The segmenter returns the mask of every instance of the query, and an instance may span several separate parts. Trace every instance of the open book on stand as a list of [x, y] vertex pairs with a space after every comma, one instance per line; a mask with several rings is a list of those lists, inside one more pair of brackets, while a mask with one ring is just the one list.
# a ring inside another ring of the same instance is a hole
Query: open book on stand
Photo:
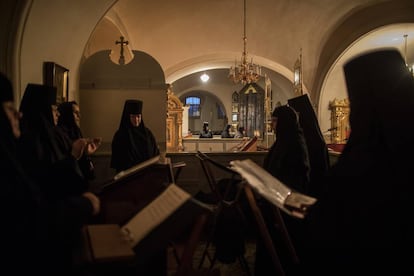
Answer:
[[93, 188], [92, 192], [97, 193], [99, 194], [101, 191], [109, 186], [113, 185], [114, 182], [117, 182], [122, 180], [130, 176], [140, 172], [156, 164], [162, 164], [160, 156], [160, 154], [149, 159], [135, 165], [130, 168], [127, 169], [119, 172], [109, 179], [103, 181], [100, 185], [95, 185], [97, 186]]
[[83, 230], [84, 234], [84, 253], [86, 262], [95, 262], [97, 263], [129, 261], [134, 258], [135, 254], [128, 239], [122, 231], [118, 224], [95, 224], [91, 225], [86, 225]]
[[124, 177], [132, 174], [147, 167], [148, 167], [153, 164], [160, 162], [160, 155], [157, 155], [147, 160], [137, 164], [137, 165], [131, 167], [131, 168], [121, 171], [114, 176], [113, 179], [114, 180], [118, 180]]
[[256, 192], [261, 196], [265, 198], [270, 202], [278, 207], [289, 215], [300, 218], [304, 218], [309, 207], [316, 203], [317, 199], [295, 191], [284, 184], [250, 159], [244, 160], [234, 160], [230, 162], [231, 169], [237, 171]]
[[[210, 211], [207, 206], [197, 200], [193, 199], [191, 195], [173, 183], [166, 187], [164, 191], [143, 208], [130, 218], [128, 222], [121, 226], [117, 224], [95, 224], [85, 226], [85, 232], [88, 240], [89, 254], [91, 260], [95, 262], [116, 261], [125, 261], [137, 256], [138, 252], [144, 252], [144, 254], [149, 255], [157, 250], [157, 246], [161, 247], [163, 243], [178, 233], [186, 226], [188, 226], [193, 222], [197, 215], [204, 211]], [[135, 250], [141, 246], [146, 249]]]
[[121, 229], [123, 233], [127, 236], [130, 241], [132, 247], [135, 247], [144, 237], [182, 205], [191, 198], [191, 195], [174, 184], [170, 184], [165, 191], [139, 212], [124, 225]]

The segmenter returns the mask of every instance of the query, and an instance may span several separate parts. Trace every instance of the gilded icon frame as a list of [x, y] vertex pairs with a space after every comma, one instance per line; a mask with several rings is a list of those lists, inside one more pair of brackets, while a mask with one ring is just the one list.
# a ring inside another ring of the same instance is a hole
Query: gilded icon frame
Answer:
[[44, 62], [43, 73], [43, 81], [45, 85], [53, 86], [57, 88], [57, 95], [56, 100], [58, 104], [63, 102], [68, 101], [69, 91], [69, 69], [66, 68], [54, 62]]

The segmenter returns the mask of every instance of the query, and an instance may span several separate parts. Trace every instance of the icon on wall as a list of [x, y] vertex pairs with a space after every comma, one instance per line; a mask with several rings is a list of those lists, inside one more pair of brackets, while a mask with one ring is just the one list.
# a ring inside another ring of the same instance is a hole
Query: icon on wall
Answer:
[[44, 62], [43, 73], [43, 81], [45, 85], [53, 86], [57, 88], [57, 102], [58, 104], [63, 102], [68, 101], [68, 96], [69, 74], [69, 70], [66, 68], [53, 62]]

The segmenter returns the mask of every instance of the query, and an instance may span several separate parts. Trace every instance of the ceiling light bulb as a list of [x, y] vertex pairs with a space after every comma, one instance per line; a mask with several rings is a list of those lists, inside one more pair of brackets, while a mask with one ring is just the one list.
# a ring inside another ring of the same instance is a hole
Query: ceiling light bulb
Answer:
[[207, 82], [209, 80], [209, 76], [205, 73], [203, 73], [200, 77], [200, 78], [202, 81], [203, 82]]

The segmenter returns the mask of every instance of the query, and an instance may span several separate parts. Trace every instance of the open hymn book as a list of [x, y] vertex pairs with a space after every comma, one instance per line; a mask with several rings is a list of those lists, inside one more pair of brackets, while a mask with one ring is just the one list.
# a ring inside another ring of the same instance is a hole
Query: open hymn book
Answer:
[[151, 232], [185, 203], [191, 198], [191, 195], [174, 184], [169, 184], [165, 190], [152, 201], [142, 209], [125, 224], [121, 227], [117, 224], [87, 225], [86, 230], [88, 235], [89, 245], [94, 261], [122, 260], [129, 259], [134, 256], [133, 248]]
[[188, 200], [191, 198], [191, 195], [174, 184], [170, 184], [165, 191], [139, 212], [122, 227], [121, 230], [128, 238], [132, 247], [134, 247], [149, 233], [163, 221], [171, 215]]
[[151, 165], [160, 162], [160, 155], [157, 155], [147, 160], [137, 164], [137, 165], [131, 167], [131, 168], [121, 171], [118, 173], [113, 177], [113, 180], [118, 180], [126, 176], [133, 174], [133, 173], [143, 169], [150, 166]]
[[231, 169], [237, 171], [256, 192], [288, 214], [295, 217], [304, 218], [309, 207], [316, 203], [317, 199], [298, 192], [294, 191], [251, 160], [247, 159], [245, 160], [234, 160], [230, 162]]

